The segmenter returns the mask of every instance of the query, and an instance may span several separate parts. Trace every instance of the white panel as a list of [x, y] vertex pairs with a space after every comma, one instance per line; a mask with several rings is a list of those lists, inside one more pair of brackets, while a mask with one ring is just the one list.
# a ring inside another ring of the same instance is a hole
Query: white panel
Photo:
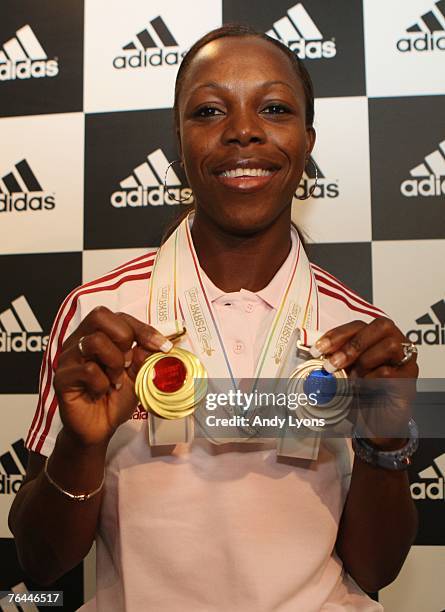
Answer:
[[[367, 0], [363, 0], [367, 94], [371, 97], [382, 98], [392, 96], [443, 95], [445, 88], [444, 51], [437, 48], [437, 43], [432, 50], [430, 32], [419, 17], [432, 9], [435, 4], [434, 0]], [[417, 24], [422, 28], [422, 32], [407, 32], [407, 28]], [[436, 32], [432, 38], [436, 41], [443, 37], [444, 32]], [[425, 33], [427, 33], [428, 49], [425, 49]]]
[[[123, 11], [121, 2], [106, 0], [85, 0], [85, 43], [84, 108], [87, 113], [112, 111], [169, 108], [173, 105], [174, 83], [182, 56], [199, 37], [222, 24], [222, 0], [196, 0], [186, 3], [182, 0], [152, 0], [145, 2], [138, 0], [128, 0]], [[179, 46], [165, 48], [161, 43], [158, 48], [143, 50], [143, 64], [132, 68], [128, 63], [128, 58], [132, 58], [133, 65], [138, 64], [141, 46], [136, 37], [137, 33], [147, 28], [155, 41], [158, 40], [149, 22], [160, 15]], [[132, 40], [138, 46], [135, 51], [121, 49]]]
[[[67, 252], [82, 251], [83, 245], [84, 133], [84, 113], [59, 113], [0, 118], [1, 145], [0, 150], [0, 176], [14, 167], [18, 160], [27, 159], [34, 173], [45, 190], [40, 195], [43, 199], [54, 198], [54, 206], [35, 211], [3, 213], [1, 221], [1, 249], [3, 254], [28, 253]], [[26, 82], [16, 83], [23, 86], [23, 96], [28, 89]]]
[[3, 47], [11, 61], [15, 62], [28, 59], [26, 55], [20, 45], [16, 38], [14, 38], [4, 43]]
[[418, 351], [419, 376], [424, 379], [445, 379], [444, 346], [436, 329], [440, 327], [434, 322], [430, 324], [417, 324], [416, 320], [430, 310], [431, 306], [445, 297], [443, 266], [439, 262], [445, 261], [445, 240], [408, 240], [380, 241], [372, 243], [373, 301], [389, 315], [410, 341], [419, 342]]
[[303, 37], [308, 40], [317, 40], [322, 39], [322, 34], [302, 4], [300, 3], [288, 10], [288, 15], [289, 15]]
[[12, 304], [23, 325], [28, 332], [32, 332], [39, 333], [43, 332], [43, 330], [34, 314], [29, 305], [25, 297], [23, 295], [13, 301]]
[[[318, 98], [315, 102], [315, 126], [317, 137], [313, 155], [324, 177], [318, 179], [318, 186], [312, 198], [302, 201], [297, 199], [293, 200], [292, 217], [296, 224], [308, 235], [309, 241], [320, 243], [345, 242], [366, 242], [371, 240], [371, 209], [369, 147], [368, 101], [365, 97], [346, 97], [344, 98]], [[348, 147], [344, 147], [339, 154], [339, 144], [345, 137], [348, 142]], [[348, 117], [348, 122], [339, 122], [337, 117]], [[315, 181], [306, 179], [306, 184], [309, 188]], [[302, 195], [301, 188], [296, 193]], [[305, 183], [305, 177], [300, 184]]]
[[34, 33], [28, 24], [17, 31], [16, 34], [20, 41], [23, 46], [31, 59], [35, 60], [42, 59], [47, 59], [47, 55]]
[[[379, 592], [379, 602], [383, 605], [385, 612], [438, 612], [444, 609], [445, 599], [445, 583], [443, 578], [445, 574], [445, 546], [419, 546], [415, 545], [411, 549], [397, 579], [390, 585]], [[438, 525], [436, 529], [440, 530], [442, 526]]]
[[[12, 444], [20, 440], [25, 440], [34, 415], [37, 404], [38, 398], [37, 394], [0, 394], [0, 455], [8, 452], [13, 453]], [[0, 538], [12, 538], [7, 519], [10, 508], [14, 498], [14, 493], [8, 493], [0, 494]], [[15, 482], [15, 489], [22, 482], [22, 476], [17, 475], [10, 478], [11, 484]]]
[[83, 267], [83, 283], [89, 282], [98, 278], [104, 275], [134, 259], [145, 255], [155, 249], [149, 248], [129, 249], [114, 249], [92, 250], [84, 251], [82, 255]]

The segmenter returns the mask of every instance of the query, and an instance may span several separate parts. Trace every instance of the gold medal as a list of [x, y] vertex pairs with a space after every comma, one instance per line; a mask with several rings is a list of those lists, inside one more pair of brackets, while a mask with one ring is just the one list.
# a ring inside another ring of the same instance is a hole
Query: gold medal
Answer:
[[139, 370], [135, 383], [135, 392], [145, 410], [150, 411], [166, 419], [177, 419], [186, 417], [193, 413], [196, 407], [206, 394], [207, 390], [207, 373], [203, 364], [193, 353], [178, 347], [174, 347], [167, 353], [154, 353], [147, 358]]

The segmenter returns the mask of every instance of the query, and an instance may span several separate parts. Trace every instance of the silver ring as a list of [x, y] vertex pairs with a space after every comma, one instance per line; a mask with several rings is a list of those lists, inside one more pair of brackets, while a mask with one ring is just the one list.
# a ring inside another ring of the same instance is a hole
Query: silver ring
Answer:
[[418, 354], [418, 350], [416, 345], [414, 343], [410, 342], [402, 342], [401, 345], [404, 355], [402, 359], [397, 363], [397, 367], [399, 367], [407, 363], [413, 356]]
[[84, 350], [83, 345], [83, 341], [84, 343], [85, 336], [83, 336], [79, 339], [78, 344], [78, 348], [81, 355], [81, 356], [85, 358]]

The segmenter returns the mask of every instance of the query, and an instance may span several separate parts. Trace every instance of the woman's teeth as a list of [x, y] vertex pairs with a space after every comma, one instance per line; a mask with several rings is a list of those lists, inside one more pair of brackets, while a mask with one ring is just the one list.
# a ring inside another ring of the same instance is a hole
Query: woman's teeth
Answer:
[[260, 176], [268, 176], [273, 173], [269, 170], [257, 168], [238, 168], [231, 170], [223, 171], [220, 175], [224, 177], [233, 178], [245, 176], [253, 176], [251, 177]]

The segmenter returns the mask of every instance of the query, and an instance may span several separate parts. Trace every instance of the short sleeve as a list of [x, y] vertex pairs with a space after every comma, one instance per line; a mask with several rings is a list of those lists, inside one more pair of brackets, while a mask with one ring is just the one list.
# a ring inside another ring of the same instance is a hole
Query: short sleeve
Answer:
[[75, 331], [85, 316], [97, 306], [102, 305], [114, 312], [127, 312], [142, 321], [146, 321], [147, 302], [149, 282], [156, 252], [152, 250], [146, 254], [128, 262], [106, 274], [75, 289], [69, 294], [60, 307], [53, 324], [42, 362], [40, 375], [38, 404], [27, 436], [26, 447], [30, 450], [46, 456], [50, 455], [54, 447], [57, 436], [62, 427], [57, 399], [53, 383], [58, 360], [64, 341]]

